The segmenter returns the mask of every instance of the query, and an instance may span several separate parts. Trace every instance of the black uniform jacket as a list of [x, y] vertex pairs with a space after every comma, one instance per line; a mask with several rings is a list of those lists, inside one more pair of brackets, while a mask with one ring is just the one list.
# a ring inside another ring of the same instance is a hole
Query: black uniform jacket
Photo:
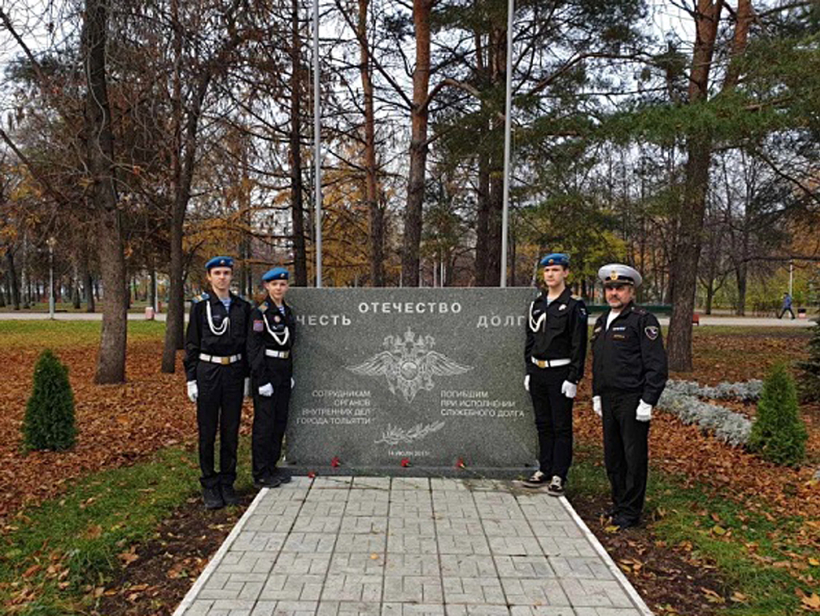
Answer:
[[664, 349], [660, 325], [656, 317], [644, 309], [629, 303], [606, 329], [609, 310], [596, 320], [592, 336], [593, 366], [593, 395], [597, 396], [606, 391], [640, 392], [642, 400], [652, 406], [656, 405], [665, 386], [668, 376], [667, 357]]
[[[192, 304], [186, 338], [184, 364], [188, 381], [196, 381], [196, 372], [200, 353], [222, 357], [243, 354], [244, 375], [247, 375], [246, 345], [248, 321], [251, 310], [251, 304], [235, 294], [230, 294], [231, 299], [230, 312], [226, 310], [220, 299], [214, 294], [204, 293], [192, 300]], [[220, 336], [214, 334], [207, 321], [207, 307], [210, 303], [213, 323], [215, 327], [220, 327], [226, 317], [230, 317], [230, 322], [224, 334]]]
[[588, 335], [586, 306], [583, 301], [572, 296], [570, 289], [566, 289], [547, 307], [547, 296], [544, 292], [532, 302], [529, 308], [525, 325], [526, 331], [525, 358], [527, 374], [532, 374], [541, 369], [532, 363], [532, 357], [541, 360], [571, 359], [567, 380], [576, 384], [583, 378]]
[[[266, 348], [277, 351], [291, 351], [294, 345], [296, 331], [295, 324], [296, 320], [293, 310], [287, 303], [283, 302], [285, 310], [284, 316], [269, 298], [252, 310], [248, 336], [248, 353], [253, 381], [256, 387], [270, 383], [275, 387], [281, 385], [292, 377], [292, 353], [287, 359], [267, 357], [265, 353]], [[271, 335], [271, 330], [276, 336]]]

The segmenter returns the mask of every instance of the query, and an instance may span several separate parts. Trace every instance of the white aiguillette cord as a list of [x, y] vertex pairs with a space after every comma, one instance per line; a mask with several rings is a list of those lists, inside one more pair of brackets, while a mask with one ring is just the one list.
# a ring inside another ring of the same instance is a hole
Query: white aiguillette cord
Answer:
[[531, 305], [529, 313], [529, 324], [532, 331], [534, 332], [538, 330], [546, 319], [546, 311], [537, 319], [537, 321], [533, 319], [532, 312], [534, 306], [534, 301]]
[[263, 318], [265, 326], [268, 332], [274, 339], [279, 345], [284, 346], [289, 339], [289, 328], [285, 325], [284, 335], [281, 337], [270, 328], [268, 321], [265, 314], [263, 313]]
[[227, 331], [230, 322], [230, 318], [226, 317], [221, 325], [217, 327], [214, 325], [213, 320], [212, 310], [210, 301], [205, 300], [207, 301], [206, 308], [208, 325], [214, 335], [219, 336], [223, 335]]

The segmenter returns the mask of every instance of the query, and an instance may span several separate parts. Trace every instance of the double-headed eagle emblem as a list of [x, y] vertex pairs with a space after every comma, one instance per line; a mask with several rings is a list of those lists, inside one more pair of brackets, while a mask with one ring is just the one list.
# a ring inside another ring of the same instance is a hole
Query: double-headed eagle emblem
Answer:
[[409, 327], [403, 337], [390, 335], [384, 338], [383, 346], [385, 350], [359, 365], [346, 367], [350, 372], [367, 376], [385, 376], [391, 392], [397, 396], [399, 391], [407, 402], [412, 402], [419, 390], [423, 389], [429, 391], [434, 388], [432, 376], [449, 376], [461, 374], [470, 371], [473, 367], [460, 364], [437, 352], [431, 350], [436, 340], [430, 335], [416, 337]]

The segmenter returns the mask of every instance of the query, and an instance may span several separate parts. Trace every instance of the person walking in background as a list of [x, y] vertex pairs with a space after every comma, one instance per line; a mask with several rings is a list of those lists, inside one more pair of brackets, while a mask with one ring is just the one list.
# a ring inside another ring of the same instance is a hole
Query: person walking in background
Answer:
[[290, 481], [290, 474], [277, 466], [282, 450], [282, 444], [287, 425], [291, 392], [294, 385], [292, 355], [292, 350], [295, 340], [295, 315], [284, 299], [288, 289], [289, 272], [283, 268], [274, 268], [263, 274], [262, 280], [267, 293], [266, 299], [253, 310], [248, 340], [248, 350], [253, 386], [254, 415], [252, 433], [252, 466], [254, 485], [258, 488], [273, 488]]
[[792, 299], [791, 295], [786, 291], [783, 296], [782, 304], [782, 308], [780, 313], [777, 319], [781, 319], [787, 311], [790, 313], [792, 321], [795, 317], [792, 307]]
[[524, 384], [532, 399], [539, 446], [539, 469], [522, 485], [533, 488], [547, 486], [547, 492], [554, 496], [563, 495], [572, 458], [573, 440], [572, 415], [573, 403], [579, 381], [583, 378], [587, 343], [587, 311], [582, 299], [573, 297], [566, 283], [569, 272], [569, 256], [562, 253], [552, 253], [541, 260], [545, 289], [530, 305], [526, 322], [526, 340], [524, 354], [526, 373]]
[[[249, 303], [230, 291], [234, 262], [232, 258], [221, 256], [209, 260], [205, 266], [211, 291], [193, 299], [186, 338], [184, 366], [186, 371], [188, 398], [197, 404], [197, 421], [199, 437], [199, 459], [205, 508], [215, 509], [240, 503], [234, 488], [236, 477], [238, 435], [244, 394], [249, 395], [248, 366], [245, 352], [248, 322], [251, 308]], [[214, 466], [214, 452], [217, 429], [220, 436], [220, 471], [216, 472]]]
[[658, 402], [668, 379], [667, 355], [664, 349], [660, 324], [655, 316], [634, 304], [635, 290], [643, 279], [635, 269], [621, 264], [609, 264], [599, 269], [599, 278], [603, 281], [608, 310], [597, 319], [592, 333], [593, 371], [593, 410], [603, 421], [604, 455], [606, 470], [611, 485], [612, 507], [604, 515], [612, 520], [612, 524], [622, 529], [639, 524], [644, 504], [648, 472], [648, 435], [652, 409]]

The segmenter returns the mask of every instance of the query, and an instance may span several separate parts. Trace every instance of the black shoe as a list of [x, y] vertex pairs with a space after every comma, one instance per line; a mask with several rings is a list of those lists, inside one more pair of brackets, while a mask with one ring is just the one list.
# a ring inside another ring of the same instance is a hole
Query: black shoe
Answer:
[[258, 489], [269, 488], [276, 488], [281, 484], [281, 480], [275, 476], [267, 476], [259, 479], [254, 479], [254, 487]]
[[614, 507], [610, 507], [599, 514], [600, 517], [607, 519], [616, 517], [618, 512], [616, 508]]
[[564, 495], [564, 483], [560, 476], [553, 476], [547, 488], [547, 493], [553, 496], [558, 497]]
[[234, 506], [239, 504], [240, 500], [235, 490], [233, 485], [226, 484], [221, 486], [221, 493], [225, 504], [229, 506]]
[[291, 483], [291, 475], [290, 471], [280, 468], [275, 468], [273, 474], [274, 477], [278, 478], [281, 484]]
[[525, 487], [534, 488], [539, 488], [548, 485], [550, 481], [546, 474], [539, 470], [534, 472], [532, 476], [528, 479], [523, 481], [522, 483]]
[[224, 507], [225, 503], [219, 486], [209, 488], [207, 487], [203, 489], [203, 500], [206, 509], [219, 509]]
[[638, 526], [638, 520], [628, 518], [618, 515], [613, 518], [612, 525], [618, 527], [621, 531], [632, 527]]

